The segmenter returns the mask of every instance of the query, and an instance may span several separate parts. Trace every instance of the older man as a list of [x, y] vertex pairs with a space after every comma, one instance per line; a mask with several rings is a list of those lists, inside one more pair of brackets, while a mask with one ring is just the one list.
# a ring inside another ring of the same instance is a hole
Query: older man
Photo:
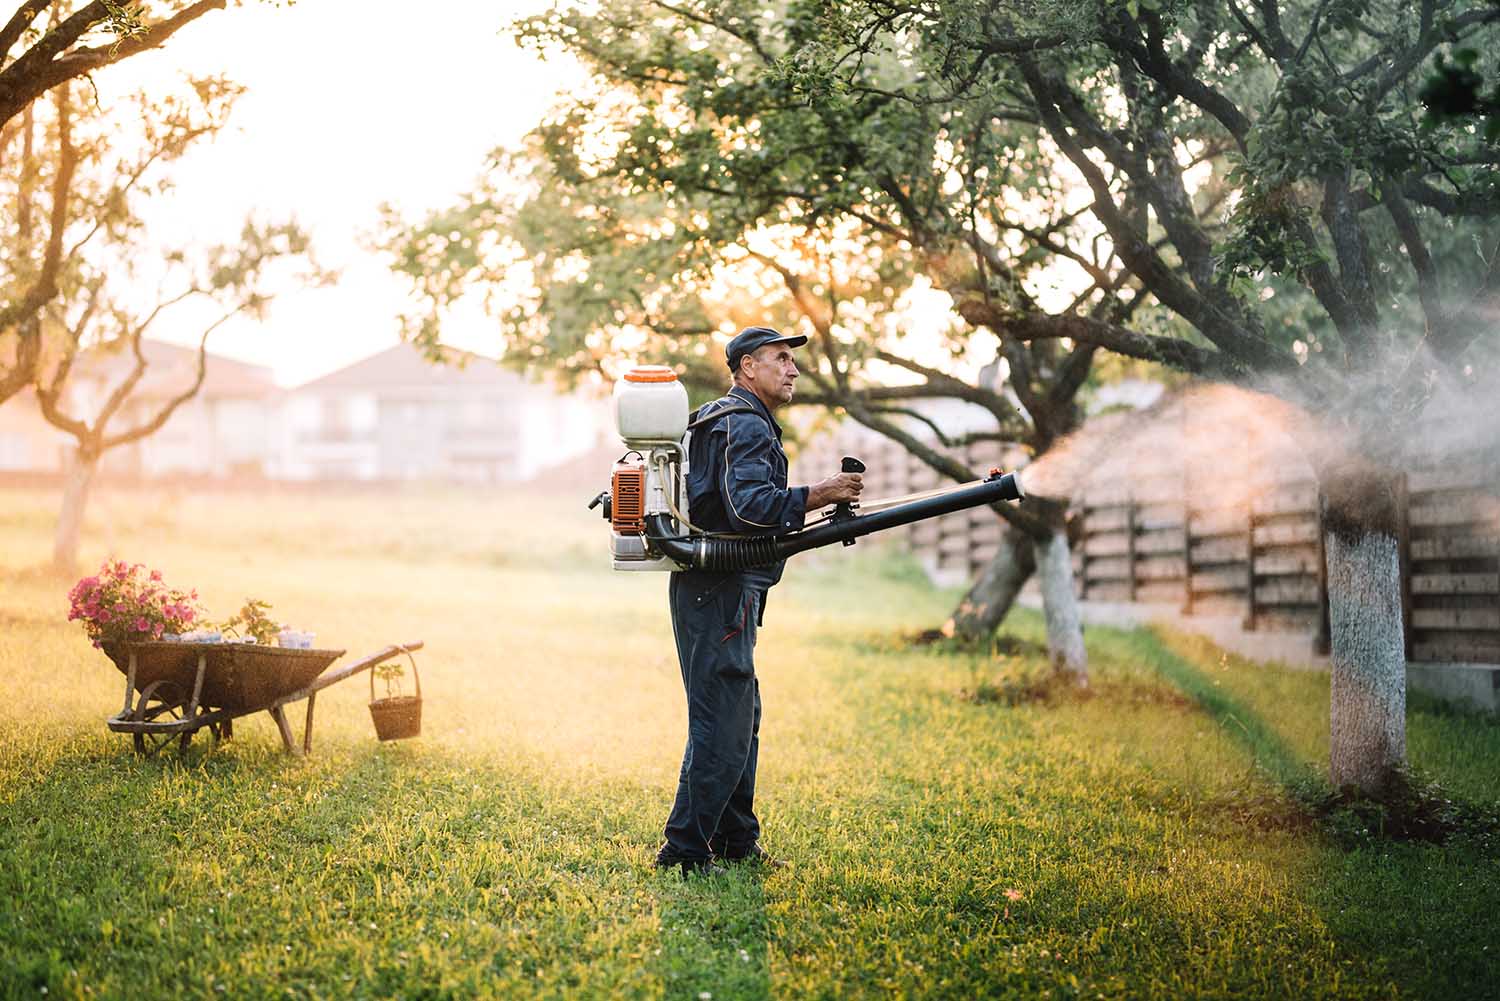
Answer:
[[[688, 707], [688, 737], [675, 800], [655, 864], [689, 874], [723, 871], [716, 859], [777, 865], [759, 845], [760, 825], [753, 809], [761, 704], [752, 655], [769, 590], [782, 576], [783, 563], [730, 574], [688, 570], [671, 574], [669, 589], [672, 620]], [[807, 513], [833, 503], [856, 500], [863, 486], [859, 474], [837, 473], [809, 486], [788, 487], [788, 465], [772, 410], [791, 402], [798, 371], [791, 350], [806, 343], [805, 336], [785, 335], [766, 327], [748, 327], [731, 340], [725, 354], [734, 382], [727, 395], [699, 409], [698, 421], [724, 411], [724, 417], [699, 425], [691, 437], [688, 481], [689, 519], [705, 531], [758, 535], [782, 534], [802, 528]]]

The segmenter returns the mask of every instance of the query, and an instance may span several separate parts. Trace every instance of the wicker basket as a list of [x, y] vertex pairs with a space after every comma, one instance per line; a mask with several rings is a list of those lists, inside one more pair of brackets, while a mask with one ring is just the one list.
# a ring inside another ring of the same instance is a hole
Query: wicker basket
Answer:
[[422, 699], [419, 673], [414, 658], [403, 646], [403, 650], [411, 664], [417, 694], [410, 696], [398, 696], [375, 699], [375, 673], [373, 666], [370, 672], [371, 698], [369, 707], [379, 741], [388, 741], [415, 737], [420, 735]]

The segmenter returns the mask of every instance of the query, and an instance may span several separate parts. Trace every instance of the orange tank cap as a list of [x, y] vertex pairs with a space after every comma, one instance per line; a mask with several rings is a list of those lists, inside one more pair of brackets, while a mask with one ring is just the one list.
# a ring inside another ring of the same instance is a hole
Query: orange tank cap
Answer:
[[678, 381], [678, 376], [672, 368], [664, 365], [643, 365], [634, 367], [626, 372], [623, 377], [625, 381], [639, 383], [662, 383]]

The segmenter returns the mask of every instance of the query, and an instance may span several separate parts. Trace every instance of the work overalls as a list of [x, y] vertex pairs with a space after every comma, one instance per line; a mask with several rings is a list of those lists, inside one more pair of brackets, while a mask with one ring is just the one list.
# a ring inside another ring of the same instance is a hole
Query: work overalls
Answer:
[[[747, 851], [759, 838], [759, 823], [753, 808], [761, 703], [752, 655], [769, 588], [780, 579], [783, 564], [731, 573], [672, 572], [669, 587], [671, 615], [688, 708], [688, 735], [675, 799], [658, 860], [668, 862], [703, 860], [715, 853], [734, 857]], [[756, 535], [781, 534], [800, 529], [804, 524], [808, 487], [788, 488], [786, 457], [780, 442], [781, 430], [763, 403], [749, 391], [736, 386], [728, 395], [699, 409], [696, 419], [728, 407], [754, 406], [754, 412], [731, 414], [695, 430], [689, 444], [688, 517], [701, 530]]]

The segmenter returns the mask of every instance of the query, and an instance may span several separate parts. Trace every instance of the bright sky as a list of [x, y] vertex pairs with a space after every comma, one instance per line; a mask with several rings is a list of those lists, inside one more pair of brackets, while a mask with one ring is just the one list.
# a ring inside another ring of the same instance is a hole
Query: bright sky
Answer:
[[[506, 27], [514, 17], [544, 8], [544, 0], [479, 3], [462, 0], [429, 0], [419, 5], [381, 0], [304, 0], [289, 8], [248, 0], [245, 6], [208, 14], [185, 28], [161, 51], [134, 57], [96, 75], [102, 98], [161, 86], [184, 74], [222, 73], [249, 88], [215, 143], [191, 154], [173, 171], [177, 187], [152, 215], [166, 240], [211, 243], [233, 238], [249, 211], [276, 219], [292, 214], [312, 235], [320, 263], [342, 272], [334, 288], [285, 290], [276, 300], [266, 323], [237, 320], [213, 334], [210, 350], [273, 367], [279, 383], [297, 384], [395, 344], [404, 290], [379, 258], [360, 247], [361, 235], [374, 229], [379, 204], [390, 201], [408, 215], [447, 203], [476, 179], [491, 148], [516, 142], [539, 119], [557, 91], [577, 79], [578, 69], [561, 60], [542, 62], [516, 47]], [[500, 338], [478, 318], [444, 329], [447, 341], [497, 355]], [[196, 344], [197, 329], [185, 321], [174, 330], [164, 315], [153, 335]]]

